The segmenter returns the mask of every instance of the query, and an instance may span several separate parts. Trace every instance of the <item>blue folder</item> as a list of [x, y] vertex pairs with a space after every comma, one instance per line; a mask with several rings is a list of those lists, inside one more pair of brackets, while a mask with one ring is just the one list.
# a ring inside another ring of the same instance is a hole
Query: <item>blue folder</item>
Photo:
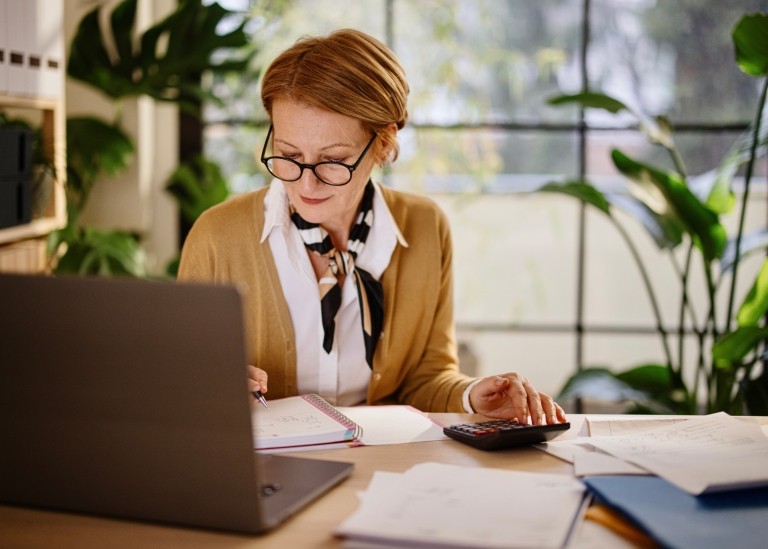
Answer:
[[768, 545], [768, 487], [738, 490], [695, 496], [681, 490], [663, 479], [653, 476], [593, 476], [582, 479], [598, 502], [605, 504], [621, 512], [662, 546], [671, 548], [720, 549], [727, 547], [765, 549]]

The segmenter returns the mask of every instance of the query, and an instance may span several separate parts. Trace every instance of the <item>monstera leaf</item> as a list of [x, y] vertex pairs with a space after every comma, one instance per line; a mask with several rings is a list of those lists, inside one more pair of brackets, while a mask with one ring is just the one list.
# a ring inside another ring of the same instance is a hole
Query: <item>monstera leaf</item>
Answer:
[[[101, 29], [99, 8], [94, 9], [83, 18], [73, 39], [68, 64], [68, 75], [95, 87], [114, 99], [133, 96], [146, 95], [158, 100], [178, 103], [183, 108], [192, 108], [202, 98], [216, 100], [200, 87], [200, 74], [206, 71], [242, 71], [246, 69], [255, 50], [247, 48], [248, 42], [243, 23], [230, 32], [220, 34], [216, 32], [222, 20], [232, 13], [217, 4], [205, 5], [198, 1], [181, 0], [177, 9], [166, 18], [139, 35], [136, 29], [137, 0], [124, 0], [110, 14], [108, 28]], [[221, 53], [238, 49], [239, 57], [221, 60]]]

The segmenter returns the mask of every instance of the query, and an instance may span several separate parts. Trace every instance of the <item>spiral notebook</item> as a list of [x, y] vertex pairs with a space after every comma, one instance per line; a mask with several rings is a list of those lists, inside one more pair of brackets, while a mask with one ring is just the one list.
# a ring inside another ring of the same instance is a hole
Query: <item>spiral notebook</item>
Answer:
[[269, 401], [269, 408], [254, 406], [254, 419], [253, 423], [254, 445], [256, 450], [284, 449], [339, 443], [345, 443], [351, 446], [359, 445], [362, 434], [362, 428], [318, 395], [308, 394]]

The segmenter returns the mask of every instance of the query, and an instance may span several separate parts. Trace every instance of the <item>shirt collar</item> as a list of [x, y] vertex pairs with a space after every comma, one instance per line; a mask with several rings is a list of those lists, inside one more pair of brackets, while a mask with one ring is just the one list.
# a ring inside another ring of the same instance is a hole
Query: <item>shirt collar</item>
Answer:
[[271, 231], [276, 228], [289, 228], [292, 223], [290, 219], [289, 204], [288, 198], [284, 188], [284, 184], [280, 180], [274, 179], [270, 184], [264, 202], [265, 216], [265, 220], [260, 242], [263, 243], [267, 240]]
[[[293, 224], [290, 218], [289, 201], [283, 184], [280, 180], [274, 179], [269, 186], [264, 202], [265, 214], [264, 226], [260, 240], [261, 244], [268, 239], [270, 232], [274, 229], [290, 230]], [[393, 234], [397, 242], [404, 247], [408, 247], [408, 243], [396, 223], [383, 196], [379, 185], [374, 183], [375, 192], [373, 209], [374, 213], [374, 228], [379, 228], [383, 231]]]

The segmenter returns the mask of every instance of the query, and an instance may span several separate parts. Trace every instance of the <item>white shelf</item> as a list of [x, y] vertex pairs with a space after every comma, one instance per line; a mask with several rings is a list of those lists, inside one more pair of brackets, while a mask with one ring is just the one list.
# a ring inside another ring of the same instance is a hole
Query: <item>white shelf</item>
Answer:
[[43, 145], [47, 154], [54, 164], [57, 176], [48, 203], [43, 209], [42, 215], [25, 224], [0, 229], [0, 245], [8, 244], [16, 241], [47, 236], [52, 231], [62, 227], [66, 224], [66, 202], [64, 189], [66, 169], [65, 148], [65, 121], [63, 101], [59, 99], [48, 99], [8, 95], [0, 95], [0, 109], [17, 109], [39, 111], [41, 121]]

